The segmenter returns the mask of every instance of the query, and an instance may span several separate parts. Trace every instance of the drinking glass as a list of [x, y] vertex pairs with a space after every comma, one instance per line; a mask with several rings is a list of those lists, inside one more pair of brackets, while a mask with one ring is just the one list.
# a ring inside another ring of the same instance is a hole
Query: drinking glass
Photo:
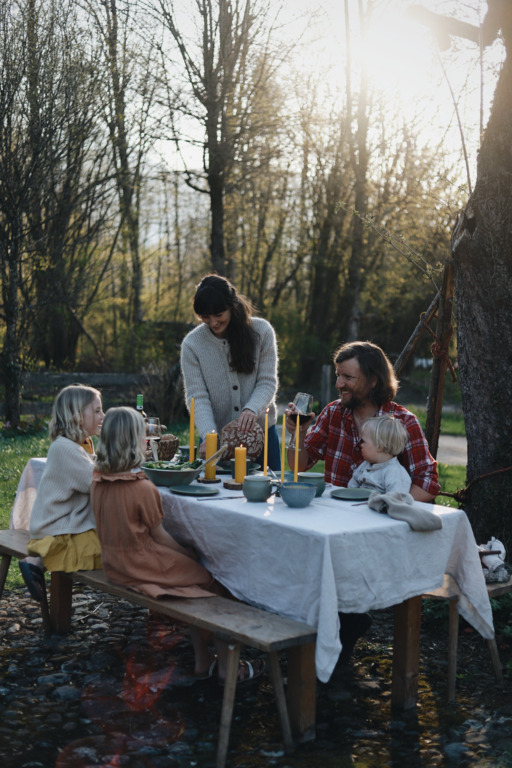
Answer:
[[300, 423], [304, 423], [306, 421], [310, 418], [309, 414], [311, 413], [313, 404], [313, 396], [310, 394], [302, 392], [298, 392], [294, 398], [293, 403], [296, 407], [299, 413], [299, 419]]
[[160, 421], [158, 417], [146, 417], [145, 419], [146, 435], [147, 439], [159, 441], [161, 436], [161, 426]]

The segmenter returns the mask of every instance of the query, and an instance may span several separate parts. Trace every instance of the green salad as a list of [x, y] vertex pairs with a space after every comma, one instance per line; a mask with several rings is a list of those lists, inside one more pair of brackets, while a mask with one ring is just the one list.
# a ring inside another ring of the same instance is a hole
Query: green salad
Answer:
[[150, 469], [184, 470], [187, 469], [196, 469], [200, 467], [202, 463], [202, 459], [197, 459], [192, 462], [175, 460], [176, 461], [152, 461], [146, 462], [144, 466]]

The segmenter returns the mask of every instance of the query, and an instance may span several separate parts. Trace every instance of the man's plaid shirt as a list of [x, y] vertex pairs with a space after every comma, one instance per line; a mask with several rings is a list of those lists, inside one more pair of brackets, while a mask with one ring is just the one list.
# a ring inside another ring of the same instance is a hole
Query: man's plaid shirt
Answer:
[[[325, 480], [335, 485], [346, 487], [355, 469], [363, 460], [360, 445], [360, 439], [353, 416], [352, 410], [345, 407], [337, 400], [329, 404], [323, 409], [311, 430], [305, 438], [305, 446], [309, 456], [308, 469], [318, 460], [325, 460]], [[398, 456], [400, 462], [410, 474], [412, 483], [418, 486], [434, 496], [441, 490], [438, 480], [437, 463], [431, 455], [423, 432], [416, 416], [405, 408], [389, 400], [379, 410], [378, 415], [389, 414], [401, 421], [407, 430], [409, 438], [403, 453]]]

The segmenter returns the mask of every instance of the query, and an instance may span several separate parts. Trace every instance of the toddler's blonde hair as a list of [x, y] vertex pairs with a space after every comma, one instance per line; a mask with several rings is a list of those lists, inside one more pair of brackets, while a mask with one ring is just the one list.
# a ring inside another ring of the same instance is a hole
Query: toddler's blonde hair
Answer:
[[58, 437], [63, 436], [77, 443], [83, 443], [88, 436], [83, 426], [85, 408], [91, 404], [97, 395], [101, 399], [101, 392], [91, 387], [79, 384], [66, 386], [58, 393], [53, 406], [52, 415], [49, 426], [49, 432], [52, 442]]
[[383, 415], [366, 420], [362, 428], [363, 434], [367, 433], [377, 449], [394, 456], [396, 456], [403, 452], [408, 439], [408, 434], [405, 428], [401, 422], [395, 418], [389, 415]]
[[147, 460], [143, 448], [143, 440], [145, 436], [145, 425], [143, 417], [132, 408], [122, 406], [108, 409], [102, 425], [101, 434], [97, 448], [96, 467], [101, 471], [111, 473], [128, 471], [141, 466]]

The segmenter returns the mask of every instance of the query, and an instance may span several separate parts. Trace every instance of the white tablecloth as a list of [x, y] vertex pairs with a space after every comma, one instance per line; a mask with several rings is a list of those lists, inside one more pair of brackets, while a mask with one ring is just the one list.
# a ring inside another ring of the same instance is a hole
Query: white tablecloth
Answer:
[[315, 626], [318, 630], [316, 657], [317, 677], [324, 682], [329, 679], [341, 650], [338, 612], [364, 612], [387, 607], [445, 585], [447, 595], [459, 595], [459, 612], [486, 638], [494, 637], [492, 613], [475, 540], [466, 513], [440, 506], [425, 505], [443, 517], [443, 529], [426, 533], [412, 531], [407, 523], [393, 520], [366, 507], [331, 499], [328, 489], [306, 509], [291, 509], [274, 496], [266, 503], [249, 503], [235, 492], [222, 489], [220, 496], [207, 499], [175, 495], [161, 487], [167, 529], [184, 543], [196, 546], [206, 568], [237, 597], [266, 609]]
[[[203, 565], [236, 596], [250, 603], [314, 626], [318, 629], [316, 656], [317, 677], [324, 682], [329, 679], [341, 650], [338, 612], [364, 612], [397, 604], [411, 597], [443, 587], [446, 596], [457, 595], [459, 613], [486, 638], [494, 637], [492, 613], [475, 540], [466, 514], [462, 511], [434, 505], [424, 505], [442, 516], [442, 530], [424, 533], [411, 531], [407, 523], [393, 520], [362, 505], [331, 499], [328, 489], [306, 509], [291, 509], [274, 496], [266, 503], [251, 503], [240, 497], [240, 492], [224, 490], [219, 484], [220, 495], [202, 499], [172, 494], [168, 489], [160, 488], [168, 530], [184, 543], [194, 546], [201, 554]], [[31, 509], [46, 459], [31, 459], [22, 473], [11, 516], [11, 528], [28, 528]]]
[[23, 471], [19, 482], [13, 507], [11, 511], [10, 529], [22, 529], [29, 530], [30, 514], [37, 492], [37, 488], [45, 466], [46, 458], [34, 458], [29, 460]]

